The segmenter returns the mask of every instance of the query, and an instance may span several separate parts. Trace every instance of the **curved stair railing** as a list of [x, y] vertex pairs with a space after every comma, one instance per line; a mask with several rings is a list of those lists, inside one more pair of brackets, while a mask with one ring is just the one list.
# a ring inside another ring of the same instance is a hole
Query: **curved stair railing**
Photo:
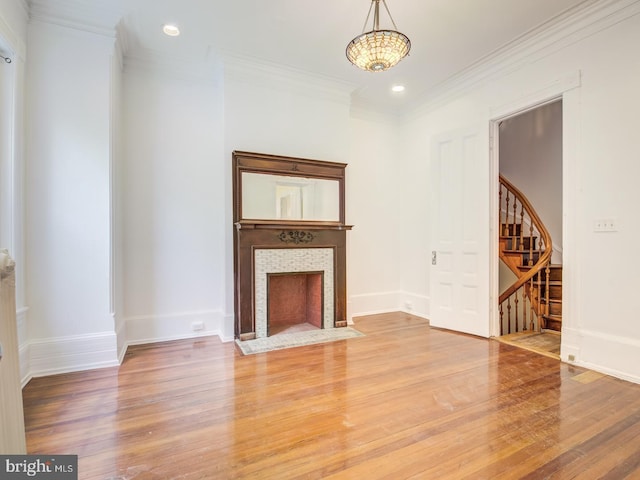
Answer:
[[550, 269], [552, 250], [551, 236], [526, 197], [504, 177], [500, 175], [499, 205], [500, 231], [500, 258], [519, 278], [499, 296], [499, 308], [502, 334], [514, 333], [524, 331], [539, 331], [545, 327], [545, 317], [549, 317], [549, 301]]

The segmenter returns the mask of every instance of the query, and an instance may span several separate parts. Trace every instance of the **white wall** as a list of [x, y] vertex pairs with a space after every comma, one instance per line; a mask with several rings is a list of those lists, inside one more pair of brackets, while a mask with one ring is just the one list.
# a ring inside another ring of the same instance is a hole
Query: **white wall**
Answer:
[[357, 115], [352, 117], [349, 125], [350, 149], [348, 163], [346, 210], [348, 223], [354, 223], [354, 228], [348, 235], [348, 314], [354, 316], [399, 310], [406, 299], [401, 291], [401, 266], [399, 260], [407, 238], [411, 233], [410, 223], [405, 222], [405, 208], [412, 194], [412, 187], [401, 182], [402, 170], [402, 160], [399, 126], [391, 119], [380, 119]]
[[31, 369], [40, 374], [66, 370], [70, 368], [110, 365], [117, 363], [114, 327], [111, 314], [110, 243], [110, 166], [111, 62], [114, 46], [114, 38], [38, 22], [31, 22], [28, 35], [27, 88], [27, 168], [26, 172], [27, 236], [27, 297], [30, 308], [28, 329]]
[[[124, 124], [123, 211], [124, 313], [129, 344], [206, 334], [223, 334], [223, 321], [225, 314], [224, 291], [226, 209], [230, 208], [230, 199], [225, 198], [225, 163], [232, 161], [222, 156], [222, 135], [223, 101], [220, 75], [214, 73], [213, 78], [180, 77], [159, 66], [149, 68], [128, 62], [124, 75]], [[203, 330], [193, 331], [192, 322], [203, 322]]]
[[111, 194], [110, 217], [111, 243], [110, 256], [111, 300], [110, 309], [117, 338], [117, 349], [119, 361], [122, 361], [128, 341], [126, 337], [126, 324], [124, 318], [124, 258], [123, 225], [124, 212], [123, 195], [124, 170], [123, 125], [124, 116], [123, 111], [123, 58], [120, 41], [116, 38], [115, 52], [111, 59], [111, 115], [110, 128], [111, 132], [110, 141], [110, 190]]
[[427, 123], [417, 121], [404, 124], [400, 136], [401, 145], [397, 157], [397, 168], [401, 175], [401, 191], [402, 203], [399, 230], [402, 240], [402, 246], [397, 251], [398, 266], [401, 273], [402, 309], [409, 312], [428, 318], [430, 311], [430, 299], [429, 270], [431, 266], [431, 227], [429, 218], [431, 214], [430, 165], [429, 163], [430, 137], [425, 133], [435, 128]]
[[[499, 118], [560, 94], [564, 99], [564, 249], [563, 360], [573, 355], [576, 363], [640, 382], [640, 324], [634, 321], [635, 272], [640, 266], [640, 259], [628, 254], [627, 246], [640, 234], [640, 222], [634, 208], [640, 200], [640, 193], [634, 183], [640, 172], [633, 126], [640, 103], [636, 88], [640, 78], [640, 63], [636, 61], [636, 46], [640, 40], [640, 8], [638, 2], [615, 2], [586, 9], [579, 18], [564, 23], [536, 38], [523, 40], [521, 44], [460, 77], [441, 96], [416, 111], [409, 124], [416, 145], [406, 147], [415, 151], [437, 130], [458, 129], [476, 121], [488, 126], [491, 118]], [[602, 218], [616, 218], [618, 225], [618, 232], [605, 234], [593, 232], [593, 221]], [[491, 158], [488, 151], [477, 159], [489, 169]], [[415, 247], [406, 257], [419, 257], [424, 253]], [[423, 210], [419, 207], [413, 211], [415, 216], [423, 215]], [[405, 288], [418, 290], [418, 283], [411, 283]], [[428, 182], [422, 182], [422, 188], [428, 188]], [[486, 195], [492, 195], [488, 184]]]

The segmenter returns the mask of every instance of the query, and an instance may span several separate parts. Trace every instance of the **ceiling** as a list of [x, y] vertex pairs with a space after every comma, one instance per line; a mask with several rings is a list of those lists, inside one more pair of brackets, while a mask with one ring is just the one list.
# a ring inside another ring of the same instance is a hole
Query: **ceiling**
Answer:
[[[411, 54], [390, 71], [377, 73], [361, 71], [347, 62], [344, 49], [351, 39], [361, 33], [371, 0], [56, 0], [81, 4], [85, 12], [104, 4], [118, 5], [127, 39], [127, 54], [136, 57], [152, 54], [187, 62], [205, 61], [213, 56], [226, 55], [283, 66], [346, 82], [359, 99], [371, 102], [386, 110], [400, 110], [472, 64], [525, 34], [582, 3], [593, 3], [582, 0], [387, 0], [387, 5], [399, 30], [410, 38], [412, 45]], [[164, 23], [175, 23], [181, 28], [181, 36], [172, 38], [164, 35], [160, 29]], [[392, 28], [385, 10], [381, 8], [381, 28]], [[390, 89], [393, 84], [403, 84], [407, 89], [401, 93], [392, 93]]]

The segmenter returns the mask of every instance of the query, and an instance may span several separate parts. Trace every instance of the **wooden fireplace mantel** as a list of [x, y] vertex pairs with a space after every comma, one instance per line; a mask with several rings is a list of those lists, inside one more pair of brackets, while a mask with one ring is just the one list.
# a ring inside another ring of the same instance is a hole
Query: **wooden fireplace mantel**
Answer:
[[[344, 224], [344, 173], [346, 164], [241, 152], [233, 152], [234, 194], [234, 244], [235, 336], [241, 340], [248, 340], [256, 337], [254, 278], [255, 268], [255, 249], [273, 249], [328, 248], [333, 249], [334, 327], [345, 327], [347, 323], [346, 300], [346, 234], [353, 226]], [[242, 175], [245, 171], [312, 178], [329, 178], [339, 182], [339, 215], [336, 221], [324, 221], [277, 219], [260, 219], [242, 218]]]

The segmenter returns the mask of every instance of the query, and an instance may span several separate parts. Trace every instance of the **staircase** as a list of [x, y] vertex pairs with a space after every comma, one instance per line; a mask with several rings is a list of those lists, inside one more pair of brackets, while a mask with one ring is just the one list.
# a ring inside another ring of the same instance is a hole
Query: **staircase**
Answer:
[[526, 197], [504, 177], [500, 175], [499, 206], [500, 229], [499, 252], [500, 258], [517, 277], [516, 281], [499, 296], [499, 308], [501, 324], [501, 335], [529, 331], [551, 330], [560, 332], [562, 324], [562, 265], [551, 263], [552, 243], [550, 235]]

